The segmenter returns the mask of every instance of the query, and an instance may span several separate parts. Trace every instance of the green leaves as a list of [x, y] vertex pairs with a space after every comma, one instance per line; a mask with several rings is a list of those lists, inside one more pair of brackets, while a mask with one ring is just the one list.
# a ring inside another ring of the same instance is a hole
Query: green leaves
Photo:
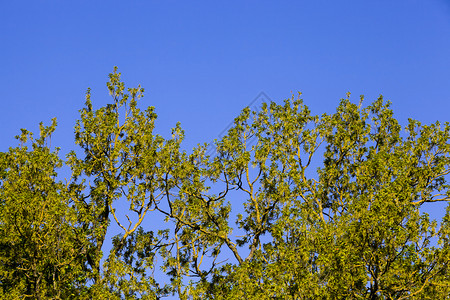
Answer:
[[[14, 295], [18, 297], [47, 298], [70, 298], [82, 292], [85, 282], [82, 275], [83, 270], [78, 262], [83, 258], [84, 245], [76, 241], [74, 230], [77, 226], [76, 221], [76, 213], [70, 207], [67, 188], [62, 182], [56, 180], [56, 170], [61, 167], [62, 161], [58, 158], [57, 151], [52, 151], [47, 145], [56, 125], [54, 118], [50, 127], [46, 127], [40, 124], [40, 138], [36, 141], [32, 139], [32, 135], [24, 129], [19, 139], [23, 145], [16, 148], [10, 148], [9, 152], [2, 154], [0, 164], [2, 172], [0, 195], [2, 201], [0, 209], [0, 259], [2, 263], [0, 267], [0, 294], [4, 297]], [[25, 144], [28, 140], [32, 145], [31, 151]]]
[[34, 141], [32, 133], [23, 129], [18, 138], [20, 146], [0, 155], [0, 290], [2, 296], [64, 299], [68, 298], [149, 299], [173, 295], [181, 299], [290, 298], [294, 299], [341, 298], [397, 299], [416, 298], [444, 299], [450, 292], [449, 264], [449, 206], [442, 221], [432, 219], [422, 208], [449, 201], [450, 125], [437, 123], [426, 125], [411, 119], [403, 131], [388, 103], [381, 96], [366, 107], [352, 103], [348, 98], [341, 100], [334, 114], [313, 115], [300, 97], [286, 100], [282, 104], [264, 103], [258, 112], [244, 109], [226, 135], [215, 143], [217, 156], [206, 156], [207, 145], [200, 145], [189, 152], [182, 149], [184, 134], [180, 124], [176, 124], [167, 140], [154, 132], [157, 115], [153, 107], [142, 110], [137, 105], [144, 91], [141, 87], [126, 88], [115, 68], [106, 84], [113, 102], [96, 110], [89, 89], [75, 129], [75, 143], [83, 151], [71, 151], [65, 162], [72, 172], [65, 183], [57, 180], [57, 170], [65, 163], [58, 156], [58, 148], [51, 150], [50, 137], [56, 126], [56, 119], [47, 127], [40, 123], [40, 137]]

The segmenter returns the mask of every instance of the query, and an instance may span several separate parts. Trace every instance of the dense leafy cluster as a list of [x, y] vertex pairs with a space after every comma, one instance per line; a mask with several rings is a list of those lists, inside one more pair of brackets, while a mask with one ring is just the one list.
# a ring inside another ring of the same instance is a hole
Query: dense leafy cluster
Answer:
[[[172, 137], [168, 140], [154, 133], [156, 115], [152, 106], [141, 112], [137, 104], [143, 93], [142, 87], [126, 89], [116, 69], [107, 84], [113, 103], [99, 109], [93, 109], [89, 92], [75, 128], [75, 144], [79, 147], [62, 160], [49, 143], [57, 121], [48, 127], [42, 125], [38, 140], [26, 129], [17, 137], [21, 144], [0, 155], [0, 297], [10, 299], [154, 299], [172, 295], [184, 299], [448, 299], [450, 292], [450, 210], [448, 204], [450, 193], [447, 175], [450, 171], [450, 124], [425, 125], [411, 119], [403, 131], [394, 117], [389, 103], [380, 98], [365, 107], [343, 98], [333, 115], [313, 116], [300, 98], [287, 99], [282, 105], [265, 102], [258, 111], [243, 110], [225, 136], [215, 142], [215, 155], [206, 155], [207, 145], [200, 145], [188, 153], [181, 148], [184, 133], [178, 124], [172, 131]], [[446, 215], [438, 222], [423, 211], [422, 206], [443, 205], [447, 203]], [[70, 167], [71, 175], [62, 182], [57, 172], [64, 165]], [[121, 229], [111, 240], [111, 228]]]

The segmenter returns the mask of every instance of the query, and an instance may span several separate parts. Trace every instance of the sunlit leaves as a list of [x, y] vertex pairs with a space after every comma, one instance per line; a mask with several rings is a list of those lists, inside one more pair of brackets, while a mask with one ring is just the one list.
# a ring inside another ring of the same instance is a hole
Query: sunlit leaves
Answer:
[[[450, 194], [448, 175], [450, 171], [450, 125], [438, 123], [428, 125], [412, 120], [402, 129], [390, 106], [382, 97], [363, 107], [363, 96], [356, 106], [348, 97], [340, 101], [334, 114], [314, 115], [297, 95], [281, 103], [264, 103], [258, 110], [244, 109], [225, 136], [216, 141], [214, 155], [206, 156], [208, 145], [200, 145], [187, 152], [182, 147], [184, 132], [178, 123], [166, 138], [155, 133], [156, 112], [153, 107], [142, 110], [137, 106], [145, 91], [140, 87], [126, 88], [115, 68], [107, 84], [112, 103], [96, 109], [89, 89], [75, 129], [75, 144], [80, 148], [70, 152], [66, 161], [72, 172], [64, 184], [56, 180], [57, 170], [63, 163], [56, 150], [51, 150], [51, 133], [55, 130], [56, 120], [48, 128], [40, 124], [40, 137], [36, 140], [24, 129], [18, 137], [20, 146], [0, 155], [0, 261], [0, 291], [4, 294], [64, 298], [153, 299], [173, 294], [182, 299], [268, 299], [420, 299], [424, 298], [443, 299], [450, 293], [449, 256], [449, 207], [442, 220], [435, 220], [423, 211], [425, 206], [448, 203]], [[111, 241], [108, 233], [117, 228]]]

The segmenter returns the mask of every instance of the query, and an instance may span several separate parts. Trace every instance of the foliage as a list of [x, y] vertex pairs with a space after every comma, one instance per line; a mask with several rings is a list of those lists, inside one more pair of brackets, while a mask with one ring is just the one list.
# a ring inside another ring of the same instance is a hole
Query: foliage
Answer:
[[[70, 152], [65, 162], [72, 172], [66, 183], [57, 180], [57, 171], [64, 163], [48, 144], [57, 122], [48, 127], [41, 125], [41, 137], [36, 141], [26, 129], [18, 138], [21, 144], [0, 157], [0, 296], [16, 298], [91, 299], [152, 299], [173, 295], [183, 299], [209, 298], [214, 299], [318, 299], [447, 299], [450, 292], [449, 256], [450, 208], [439, 223], [423, 211], [423, 207], [449, 202], [448, 175], [450, 171], [450, 124], [424, 125], [411, 119], [403, 131], [387, 102], [381, 97], [366, 107], [354, 104], [348, 98], [342, 99], [333, 115], [313, 115], [301, 99], [292, 97], [282, 104], [266, 103], [257, 112], [246, 108], [235, 120], [234, 125], [223, 138], [215, 142], [216, 155], [206, 156], [207, 145], [200, 145], [188, 153], [180, 147], [185, 134], [178, 123], [168, 140], [154, 132], [156, 117], [153, 106], [141, 111], [137, 104], [144, 91], [141, 87], [126, 89], [116, 68], [107, 85], [114, 102], [98, 109], [93, 108], [89, 89], [75, 129], [75, 142], [83, 151]], [[120, 232], [110, 239], [107, 232], [119, 227]]]
[[[70, 298], [80, 294], [84, 288], [85, 282], [83, 271], [79, 263], [83, 258], [83, 245], [77, 242], [77, 213], [69, 203], [68, 190], [64, 184], [56, 180], [56, 169], [61, 167], [63, 162], [58, 158], [58, 150], [51, 152], [47, 144], [56, 126], [55, 118], [50, 128], [40, 125], [41, 131], [39, 140], [33, 140], [31, 133], [25, 130], [17, 137], [21, 143], [20, 147], [10, 149], [8, 153], [1, 153], [0, 166], [1, 187], [0, 192], [0, 282], [1, 286], [0, 293], [3, 297], [10, 299], [15, 297], [43, 299], [52, 298]], [[25, 144], [29, 139], [33, 145], [30, 151]]]

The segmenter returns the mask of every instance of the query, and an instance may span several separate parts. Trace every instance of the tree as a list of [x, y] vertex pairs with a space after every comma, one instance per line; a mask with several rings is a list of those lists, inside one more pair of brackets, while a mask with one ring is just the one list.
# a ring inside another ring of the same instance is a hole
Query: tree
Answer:
[[[51, 298], [66, 299], [80, 294], [85, 283], [83, 272], [78, 263], [82, 257], [83, 245], [76, 242], [77, 226], [76, 213], [70, 205], [67, 187], [61, 182], [56, 180], [56, 169], [60, 168], [63, 162], [58, 157], [58, 149], [52, 152], [48, 146], [50, 137], [56, 126], [56, 119], [49, 128], [40, 123], [40, 139], [34, 140], [31, 133], [23, 129], [21, 135], [16, 137], [21, 143], [19, 147], [10, 149], [8, 153], [1, 153], [0, 162], [0, 267], [0, 294], [4, 299], [21, 298], [46, 299]], [[31, 141], [33, 147], [30, 151], [26, 145], [27, 141]]]
[[[286, 299], [348, 298], [375, 299], [448, 299], [450, 294], [449, 253], [450, 212], [448, 206], [445, 216], [439, 223], [422, 210], [423, 205], [449, 201], [450, 127], [449, 123], [426, 125], [411, 119], [403, 131], [394, 116], [389, 103], [381, 97], [366, 107], [354, 104], [347, 98], [340, 101], [335, 114], [314, 116], [299, 97], [285, 100], [284, 104], [265, 103], [258, 112], [245, 108], [226, 135], [215, 143], [216, 155], [206, 156], [207, 144], [200, 145], [188, 153], [181, 148], [184, 133], [179, 124], [172, 130], [172, 137], [168, 139], [154, 133], [156, 115], [152, 106], [141, 112], [137, 104], [144, 91], [141, 87], [126, 89], [116, 68], [107, 85], [114, 103], [94, 110], [88, 89], [85, 106], [75, 127], [75, 142], [83, 151], [71, 152], [65, 161], [73, 172], [66, 184], [56, 181], [56, 170], [63, 162], [44, 144], [57, 124], [41, 128], [41, 137], [29, 152], [25, 145], [28, 132], [19, 137], [22, 145], [1, 155], [0, 258], [0, 292], [18, 297], [138, 299], [153, 299], [173, 294], [182, 299], [200, 298], [223, 299]], [[109, 241], [107, 231], [114, 224], [122, 231]], [[103, 255], [108, 244], [111, 250]]]

